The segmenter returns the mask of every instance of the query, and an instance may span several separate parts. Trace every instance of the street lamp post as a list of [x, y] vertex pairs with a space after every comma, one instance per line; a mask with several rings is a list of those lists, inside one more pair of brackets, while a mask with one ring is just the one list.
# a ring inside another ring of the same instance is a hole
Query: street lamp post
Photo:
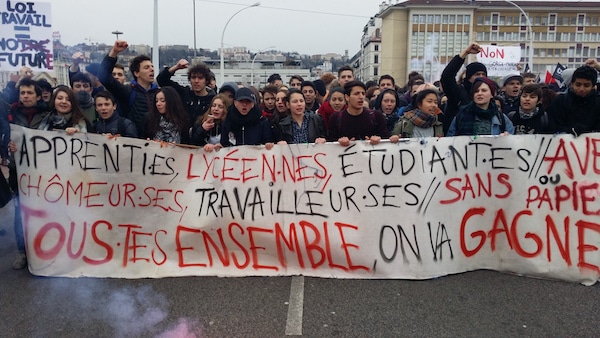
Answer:
[[261, 53], [266, 50], [268, 50], [273, 48], [276, 46], [269, 46], [257, 52], [252, 59], [251, 66], [251, 85], [254, 86], [254, 65], [256, 57]]
[[197, 47], [196, 42], [197, 44], [196, 33], [196, 5], [195, 7], [196, 0], [192, 0], [193, 4], [193, 28], [194, 50], [194, 58], [196, 58], [197, 54]]
[[158, 34], [158, 0], [154, 0], [154, 6], [153, 33], [153, 40], [152, 57], [152, 61], [153, 65], [156, 69], [160, 69], [159, 58]]
[[529, 39], [530, 49], [528, 55], [528, 63], [530, 67], [530, 70], [533, 71], [533, 48], [534, 50], [533, 39], [534, 41], [532, 25], [528, 15], [527, 14], [521, 7], [512, 1], [508, 0], [504, 0], [505, 2], [510, 4], [519, 9], [526, 19], [529, 31]]
[[239, 13], [249, 8], [260, 6], [260, 2], [257, 2], [253, 4], [245, 7], [236, 12], [229, 18], [224, 27], [222, 33], [221, 37], [220, 52], [220, 84], [221, 86], [224, 82], [224, 57], [223, 53], [224, 43], [224, 35], [227, 27], [231, 20]]

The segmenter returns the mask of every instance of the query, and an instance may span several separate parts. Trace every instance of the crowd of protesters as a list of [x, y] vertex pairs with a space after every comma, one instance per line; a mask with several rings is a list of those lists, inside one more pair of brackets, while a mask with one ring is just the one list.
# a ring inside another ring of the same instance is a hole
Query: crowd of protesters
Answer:
[[[537, 83], [535, 74], [512, 72], [504, 76], [498, 83], [489, 78], [486, 66], [478, 62], [468, 63], [460, 75], [468, 55], [480, 53], [480, 46], [473, 42], [451, 60], [435, 84], [425, 83], [423, 76], [416, 72], [410, 73], [405, 86], [401, 88], [391, 75], [383, 75], [376, 81], [363, 82], [355, 80], [352, 67], [342, 66], [335, 75], [328, 72], [315, 81], [308, 81], [299, 76], [292, 76], [287, 85], [277, 73], [270, 76], [268, 85], [261, 89], [228, 82], [216, 86], [214, 73], [203, 63], [192, 65], [184, 59], [162, 70], [155, 79], [154, 65], [147, 55], [136, 56], [128, 67], [134, 79], [127, 84], [123, 66], [117, 63], [119, 54], [128, 48], [127, 42], [118, 40], [100, 64], [90, 64], [83, 72], [79, 66], [82, 60], [82, 53], [75, 53], [69, 70], [70, 86], [60, 85], [53, 89], [47, 81], [32, 81], [33, 71], [24, 67], [18, 81], [9, 84], [0, 97], [1, 164], [9, 166], [9, 182], [16, 193], [16, 169], [9, 153], [16, 151], [10, 139], [10, 123], [38, 130], [61, 130], [68, 134], [91, 132], [203, 147], [205, 151], [214, 151], [220, 148], [244, 145], [265, 145], [269, 150], [276, 144], [338, 142], [342, 147], [363, 139], [375, 145], [385, 138], [396, 144], [401, 138], [458, 136], [568, 133], [577, 136], [583, 133], [600, 131], [600, 97], [596, 88], [600, 63], [594, 59], [587, 60], [581, 67], [564, 72], [566, 88], [552, 90], [544, 83]], [[27, 265], [19, 207], [19, 197], [15, 192], [15, 232], [19, 252], [12, 267], [23, 270]], [[175, 72], [186, 68], [189, 86], [184, 86], [171, 79]]]

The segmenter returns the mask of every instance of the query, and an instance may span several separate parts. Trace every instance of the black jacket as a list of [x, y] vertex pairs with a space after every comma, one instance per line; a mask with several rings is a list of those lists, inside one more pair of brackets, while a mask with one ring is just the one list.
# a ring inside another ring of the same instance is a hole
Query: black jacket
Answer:
[[221, 134], [221, 145], [226, 147], [244, 145], [259, 145], [275, 141], [271, 131], [271, 127], [269, 121], [263, 117], [259, 108], [255, 105], [247, 115], [243, 115], [236, 109], [235, 105], [231, 105], [228, 109], [226, 120], [223, 122]]
[[116, 110], [113, 115], [109, 118], [105, 120], [101, 118], [94, 124], [94, 129], [96, 133], [101, 134], [106, 134], [119, 135], [124, 137], [128, 137], [137, 138], [138, 136], [136, 128], [134, 124], [130, 120], [120, 116]]
[[98, 77], [101, 82], [108, 91], [112, 93], [121, 109], [122, 116], [131, 120], [135, 125], [139, 136], [145, 135], [146, 120], [146, 116], [153, 108], [156, 93], [159, 87], [154, 83], [148, 91], [134, 81], [127, 85], [122, 84], [112, 77], [112, 70], [116, 63], [117, 59], [106, 55], [102, 61]]
[[587, 96], [583, 97], [577, 96], [571, 88], [564, 94], [558, 95], [552, 102], [548, 109], [548, 113], [555, 123], [558, 132], [566, 133], [570, 133], [578, 135], [582, 133], [595, 132], [600, 131], [600, 98], [596, 90], [592, 90]]
[[[168, 86], [172, 87], [177, 91], [189, 114], [190, 122], [192, 126], [197, 120], [201, 116], [210, 108], [210, 104], [215, 95], [210, 93], [204, 96], [196, 96], [189, 86], [183, 86], [176, 82], [171, 80], [172, 75], [169, 71], [169, 68], [165, 68], [157, 77], [157, 82], [160, 87]], [[206, 90], [209, 90], [208, 86]]]
[[440, 79], [444, 92], [448, 99], [446, 108], [443, 114], [439, 115], [439, 121], [442, 122], [444, 129], [444, 134], [445, 136], [452, 121], [457, 114], [460, 107], [466, 105], [472, 101], [470, 94], [471, 84], [467, 79], [464, 80], [462, 85], [456, 82], [456, 77], [458, 72], [461, 68], [465, 60], [458, 55], [456, 55], [448, 64], [443, 71]]

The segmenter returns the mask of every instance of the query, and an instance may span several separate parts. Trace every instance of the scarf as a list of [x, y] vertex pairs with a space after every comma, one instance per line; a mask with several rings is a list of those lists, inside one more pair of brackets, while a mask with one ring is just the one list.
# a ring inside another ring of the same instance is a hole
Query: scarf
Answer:
[[249, 111], [247, 115], [242, 115], [235, 107], [235, 105], [231, 105], [228, 110], [226, 119], [230, 121], [233, 130], [241, 130], [242, 126], [249, 126], [254, 124], [258, 122], [262, 116], [261, 111], [255, 106]]
[[416, 108], [416, 109], [409, 111], [404, 114], [404, 117], [408, 119], [417, 127], [426, 129], [432, 127], [437, 121], [437, 115], [432, 114], [424, 112], [420, 109]]
[[72, 113], [64, 114], [58, 114], [55, 112], [53, 112], [41, 121], [39, 127], [38, 125], [38, 130], [48, 130], [59, 129], [64, 130], [69, 127], [72, 126], [71, 121], [72, 117]]
[[85, 109], [90, 107], [94, 105], [94, 100], [91, 94], [85, 91], [81, 90], [76, 93], [76, 96], [79, 104], [82, 109]]
[[456, 135], [491, 135], [491, 119], [498, 114], [498, 108], [492, 99], [487, 109], [480, 109], [473, 101], [461, 108], [456, 118]]
[[539, 114], [539, 107], [535, 106], [537, 107], [532, 111], [528, 113], [523, 111], [521, 106], [520, 108], [519, 106], [519, 114], [520, 118], [524, 120], [533, 118]]
[[163, 116], [161, 114], [159, 125], [159, 129], [156, 133], [154, 137], [155, 140], [163, 141], [173, 143], [181, 143], [181, 135], [176, 125], [168, 120]]
[[35, 106], [31, 107], [25, 107], [20, 101], [12, 104], [10, 108], [11, 111], [21, 110], [25, 116], [27, 120], [28, 125], [30, 125], [35, 115], [41, 111], [39, 108], [39, 104]]

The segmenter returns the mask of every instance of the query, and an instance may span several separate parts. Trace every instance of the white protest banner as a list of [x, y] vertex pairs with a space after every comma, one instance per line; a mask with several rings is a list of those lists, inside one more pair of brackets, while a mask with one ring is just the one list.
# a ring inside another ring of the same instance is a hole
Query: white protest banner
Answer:
[[211, 153], [134, 139], [87, 135], [68, 136], [63, 133], [31, 130], [13, 126], [12, 138], [17, 144], [16, 163], [30, 270], [37, 275], [78, 277], [83, 276], [134, 278], [200, 275], [234, 276], [267, 275], [301, 275], [340, 278], [386, 278], [425, 279], [479, 269], [507, 271], [525, 275], [594, 284], [600, 274], [600, 185], [600, 134], [586, 134], [579, 137], [540, 135], [411, 139], [397, 144], [386, 142], [373, 147], [363, 140], [344, 148], [337, 144], [276, 146], [269, 152], [261, 146], [232, 147]]
[[505, 46], [485, 45], [481, 45], [481, 49], [477, 56], [477, 61], [483, 63], [487, 69], [488, 77], [495, 76], [503, 76], [509, 73], [513, 73], [517, 71], [517, 66], [520, 62], [521, 58], [521, 48], [518, 46]]
[[5, 71], [18, 70], [24, 66], [30, 67], [35, 71], [45, 71], [53, 69], [53, 50], [51, 16], [51, 4], [43, 2], [26, 2], [6, 0], [0, 2], [0, 29], [2, 33], [0, 39], [0, 69]]

